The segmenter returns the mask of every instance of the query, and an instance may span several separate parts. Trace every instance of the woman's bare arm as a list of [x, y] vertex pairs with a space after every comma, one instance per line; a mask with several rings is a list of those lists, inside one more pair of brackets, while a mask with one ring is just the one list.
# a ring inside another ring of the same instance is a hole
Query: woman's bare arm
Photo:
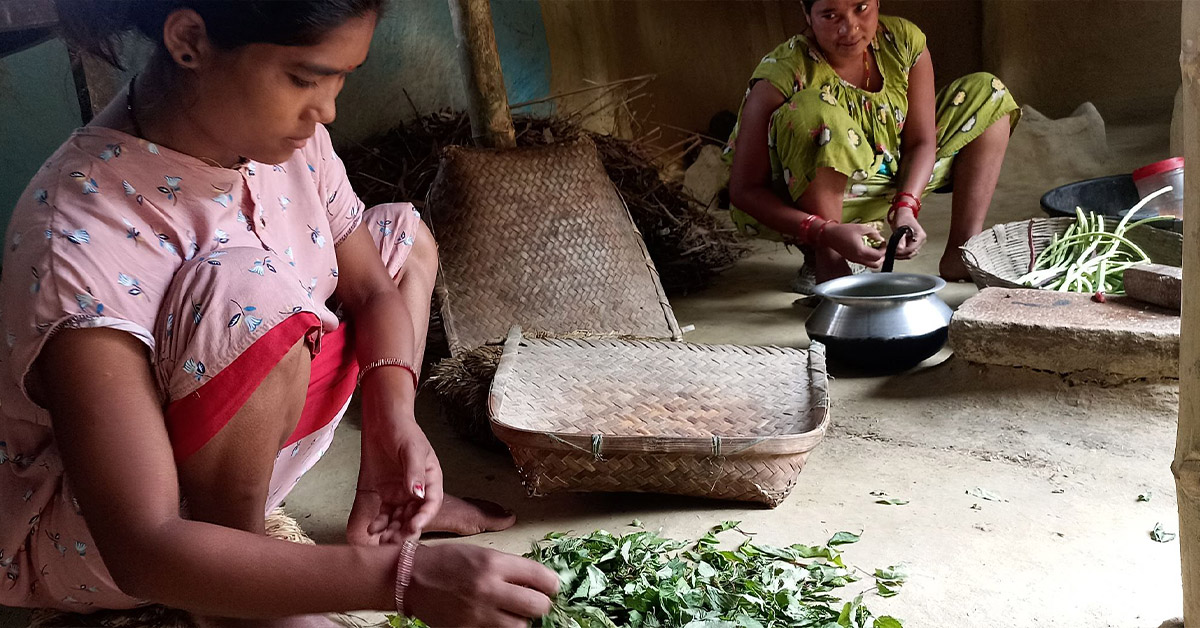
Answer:
[[174, 460], [145, 347], [128, 333], [105, 329], [63, 331], [48, 342], [35, 366], [43, 397], [53, 417], [54, 430], [69, 482], [78, 500], [103, 560], [119, 587], [129, 595], [203, 614], [251, 618], [358, 609], [389, 609], [392, 603], [391, 584], [400, 547], [310, 546], [275, 540], [239, 530], [183, 519], [179, 512], [179, 489]]

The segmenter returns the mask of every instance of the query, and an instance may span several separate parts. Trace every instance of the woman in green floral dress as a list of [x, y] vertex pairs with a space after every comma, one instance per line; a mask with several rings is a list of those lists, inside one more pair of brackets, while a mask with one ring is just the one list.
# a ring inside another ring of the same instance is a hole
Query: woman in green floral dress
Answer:
[[884, 251], [865, 242], [863, 236], [882, 240], [876, 221], [887, 221], [893, 230], [908, 225], [914, 233], [900, 245], [898, 258], [912, 258], [925, 242], [926, 235], [918, 221], [922, 195], [954, 184], [950, 237], [938, 269], [947, 280], [968, 279], [957, 249], [982, 229], [1011, 132], [1021, 111], [1003, 83], [991, 74], [975, 73], [956, 80], [935, 95], [933, 67], [923, 33], [908, 20], [879, 15], [879, 0], [804, 0], [809, 30], [783, 43], [763, 59], [755, 70], [726, 154], [733, 161], [729, 188], [735, 222], [744, 233], [802, 245], [811, 258], [818, 283], [851, 272], [847, 261], [878, 268]]

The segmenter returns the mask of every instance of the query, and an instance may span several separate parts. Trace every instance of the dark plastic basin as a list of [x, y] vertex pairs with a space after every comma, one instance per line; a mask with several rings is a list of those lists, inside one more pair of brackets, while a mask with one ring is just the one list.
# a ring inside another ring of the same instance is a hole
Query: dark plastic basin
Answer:
[[[1109, 176], [1072, 183], [1051, 190], [1041, 197], [1041, 207], [1050, 217], [1076, 217], [1075, 208], [1080, 207], [1087, 211], [1120, 218], [1122, 212], [1137, 204], [1140, 199], [1131, 174]], [[1182, 220], [1167, 221], [1165, 220], [1149, 224], [1171, 231], [1182, 232]]]

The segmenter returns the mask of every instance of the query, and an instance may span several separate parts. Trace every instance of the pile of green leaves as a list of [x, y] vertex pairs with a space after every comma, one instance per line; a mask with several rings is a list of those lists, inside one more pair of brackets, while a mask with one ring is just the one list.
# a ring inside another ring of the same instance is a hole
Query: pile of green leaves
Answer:
[[[541, 621], [541, 628], [645, 628], [668, 627], [697, 628], [901, 628], [902, 624], [892, 617], [875, 618], [863, 604], [861, 595], [846, 603], [833, 592], [858, 580], [843, 561], [838, 546], [858, 541], [858, 535], [839, 531], [823, 546], [794, 545], [782, 548], [753, 544], [748, 538], [734, 548], [723, 548], [717, 535], [737, 528], [738, 522], [724, 522], [695, 542], [677, 541], [643, 529], [620, 537], [601, 530], [581, 537], [555, 532], [538, 542], [527, 556], [557, 571], [563, 586], [553, 612]], [[877, 586], [883, 595], [893, 595], [905, 577], [898, 568], [877, 571]]]
[[[863, 603], [862, 593], [845, 602], [835, 591], [860, 580], [843, 562], [839, 546], [859, 541], [859, 535], [838, 531], [825, 545], [813, 546], [798, 544], [782, 548], [751, 543], [749, 537], [734, 548], [722, 544], [717, 535], [737, 528], [739, 522], [724, 522], [694, 542], [674, 540], [644, 529], [639, 521], [632, 522], [637, 532], [617, 536], [602, 530], [582, 536], [556, 532], [535, 543], [532, 551], [524, 555], [557, 571], [562, 586], [552, 612], [534, 625], [544, 628], [901, 628], [900, 620], [886, 616], [876, 618]], [[908, 576], [901, 566], [875, 570], [875, 589], [881, 597], [893, 597]], [[389, 625], [398, 628], [418, 628], [425, 625], [416, 620], [390, 616]]]

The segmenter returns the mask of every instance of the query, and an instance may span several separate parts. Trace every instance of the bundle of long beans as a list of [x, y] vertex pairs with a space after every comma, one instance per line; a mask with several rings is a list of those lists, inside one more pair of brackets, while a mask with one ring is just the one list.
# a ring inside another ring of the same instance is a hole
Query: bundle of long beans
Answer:
[[1148, 223], [1172, 218], [1155, 216], [1130, 223], [1131, 218], [1150, 201], [1171, 189], [1167, 187], [1148, 196], [1128, 211], [1115, 227], [1108, 230], [1104, 216], [1076, 208], [1077, 221], [1061, 235], [1056, 235], [1048, 246], [1035, 258], [1031, 271], [1018, 279], [1017, 283], [1030, 287], [1064, 292], [1097, 293], [1115, 296], [1124, 295], [1123, 271], [1133, 266], [1151, 261], [1143, 249], [1126, 237], [1127, 232]]

